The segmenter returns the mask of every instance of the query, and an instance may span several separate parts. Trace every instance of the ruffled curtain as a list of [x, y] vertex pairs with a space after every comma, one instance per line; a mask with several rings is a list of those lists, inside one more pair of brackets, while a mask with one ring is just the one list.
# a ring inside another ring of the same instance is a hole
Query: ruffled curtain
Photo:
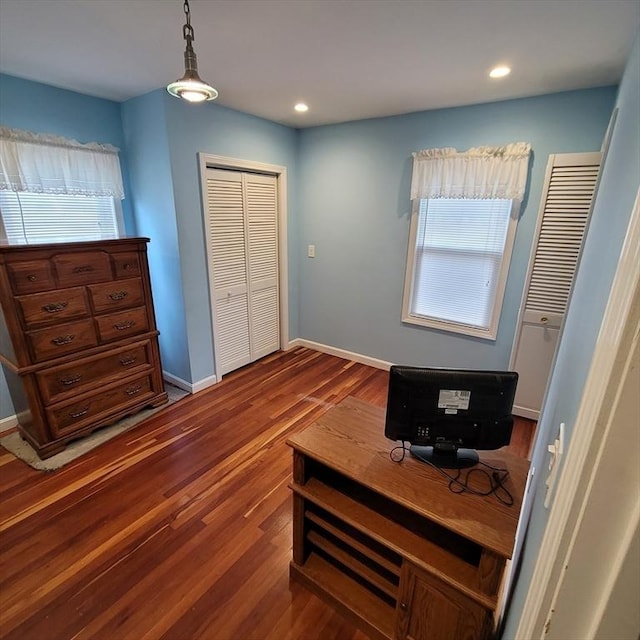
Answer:
[[449, 198], [490, 199], [508, 199], [523, 200], [527, 180], [529, 155], [531, 147], [529, 143], [520, 142], [498, 147], [482, 147], [472, 148], [465, 152], [459, 152], [454, 148], [430, 149], [420, 151], [413, 154], [414, 158], [411, 191], [411, 199]]
[[95, 143], [83, 144], [76, 141], [46, 134], [40, 134], [0, 127], [0, 190], [23, 192], [96, 196], [111, 196], [122, 200], [124, 196], [122, 178], [117, 147]]

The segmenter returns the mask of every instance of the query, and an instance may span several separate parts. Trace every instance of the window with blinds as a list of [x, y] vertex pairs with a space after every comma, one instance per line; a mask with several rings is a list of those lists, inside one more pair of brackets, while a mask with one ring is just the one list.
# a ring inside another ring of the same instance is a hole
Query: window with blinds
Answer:
[[516, 219], [512, 212], [512, 200], [495, 199], [421, 199], [412, 219], [403, 311], [403, 321], [491, 339], [495, 339], [515, 230]]
[[122, 227], [119, 203], [111, 196], [89, 196], [0, 191], [0, 209], [1, 223], [0, 235], [13, 244], [34, 244], [106, 239], [119, 237]]

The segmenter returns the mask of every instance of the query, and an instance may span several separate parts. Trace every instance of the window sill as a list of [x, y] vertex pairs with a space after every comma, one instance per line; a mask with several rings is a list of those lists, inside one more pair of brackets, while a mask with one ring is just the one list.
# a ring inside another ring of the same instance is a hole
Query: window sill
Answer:
[[459, 324], [441, 321], [424, 317], [409, 315], [403, 315], [402, 320], [403, 323], [411, 324], [443, 331], [460, 334], [492, 341], [496, 341], [497, 331], [497, 327], [493, 327], [486, 329]]

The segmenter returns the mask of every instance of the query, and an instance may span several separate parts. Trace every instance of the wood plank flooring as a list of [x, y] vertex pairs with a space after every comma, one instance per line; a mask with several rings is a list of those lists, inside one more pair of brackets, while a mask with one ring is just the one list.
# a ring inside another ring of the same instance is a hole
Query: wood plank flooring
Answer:
[[[292, 458], [285, 440], [349, 394], [382, 407], [386, 402], [388, 373], [301, 347], [269, 357], [224, 377], [222, 382], [160, 411], [145, 422], [54, 473], [35, 471], [0, 448], [0, 637], [7, 640], [127, 639], [206, 640], [366, 640], [366, 636], [301, 586], [288, 580], [288, 568], [291, 552], [291, 501], [289, 488]], [[514, 429], [513, 453], [527, 455], [534, 423], [522, 421]]]

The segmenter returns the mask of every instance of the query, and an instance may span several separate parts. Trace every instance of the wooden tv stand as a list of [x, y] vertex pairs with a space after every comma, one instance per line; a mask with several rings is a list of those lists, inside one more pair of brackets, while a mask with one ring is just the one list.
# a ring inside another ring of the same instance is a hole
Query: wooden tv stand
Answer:
[[482, 461], [511, 471], [506, 485], [516, 502], [509, 508], [493, 497], [451, 493], [447, 480], [431, 467], [408, 456], [400, 464], [390, 460], [389, 453], [395, 443], [384, 437], [384, 410], [349, 397], [287, 442], [294, 450], [293, 490], [293, 556], [289, 574], [361, 627], [371, 638], [448, 640], [492, 637], [494, 631], [499, 592], [507, 560], [511, 557], [529, 462], [502, 451], [480, 453]]

